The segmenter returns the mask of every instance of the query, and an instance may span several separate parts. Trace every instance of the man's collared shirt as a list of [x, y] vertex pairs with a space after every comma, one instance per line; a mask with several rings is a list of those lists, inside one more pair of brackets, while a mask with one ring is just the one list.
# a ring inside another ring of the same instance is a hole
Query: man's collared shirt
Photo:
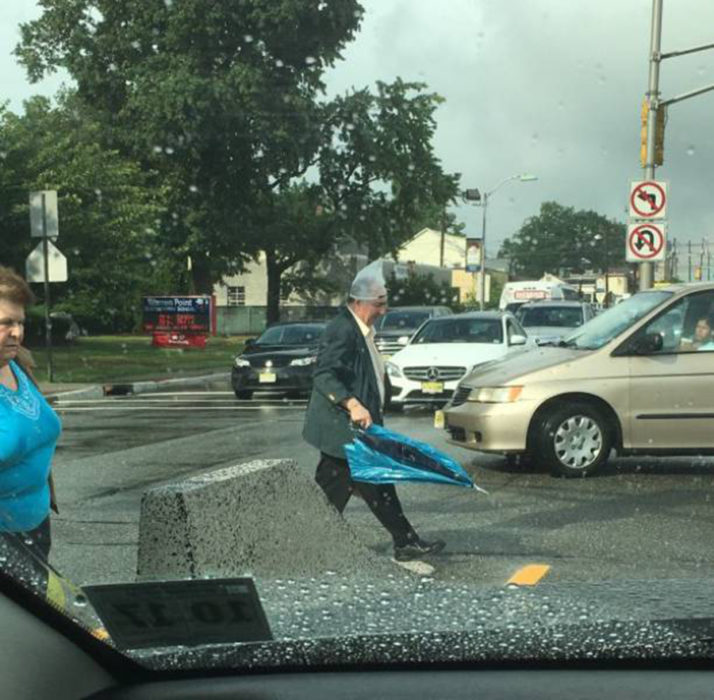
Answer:
[[384, 378], [385, 368], [382, 358], [377, 349], [374, 341], [375, 333], [374, 328], [368, 326], [356, 315], [352, 309], [348, 306], [350, 312], [357, 323], [365, 339], [370, 355], [375, 373], [377, 378], [377, 382], [382, 406], [384, 405], [385, 399], [385, 391]]

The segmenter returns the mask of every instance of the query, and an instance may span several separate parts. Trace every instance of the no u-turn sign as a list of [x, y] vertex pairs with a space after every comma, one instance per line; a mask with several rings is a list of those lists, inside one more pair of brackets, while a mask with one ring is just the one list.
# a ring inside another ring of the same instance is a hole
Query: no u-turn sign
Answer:
[[628, 226], [626, 257], [627, 262], [648, 262], [662, 260], [666, 255], [666, 227], [664, 223], [639, 222]]

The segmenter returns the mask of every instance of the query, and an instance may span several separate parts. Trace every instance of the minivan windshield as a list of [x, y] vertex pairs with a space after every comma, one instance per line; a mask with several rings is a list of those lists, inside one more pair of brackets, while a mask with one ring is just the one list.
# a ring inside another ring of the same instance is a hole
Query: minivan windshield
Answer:
[[646, 315], [650, 311], [671, 297], [673, 292], [661, 290], [636, 294], [628, 299], [602, 313], [582, 326], [574, 333], [564, 339], [561, 344], [581, 349], [594, 350], [602, 347]]

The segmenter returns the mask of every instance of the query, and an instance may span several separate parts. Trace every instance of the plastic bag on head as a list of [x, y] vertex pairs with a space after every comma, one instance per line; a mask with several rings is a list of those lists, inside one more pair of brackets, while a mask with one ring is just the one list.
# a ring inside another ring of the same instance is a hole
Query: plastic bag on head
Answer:
[[380, 260], [375, 260], [358, 272], [352, 283], [350, 291], [350, 297], [362, 301], [372, 301], [382, 298], [386, 298], [387, 294], [383, 271], [383, 262]]

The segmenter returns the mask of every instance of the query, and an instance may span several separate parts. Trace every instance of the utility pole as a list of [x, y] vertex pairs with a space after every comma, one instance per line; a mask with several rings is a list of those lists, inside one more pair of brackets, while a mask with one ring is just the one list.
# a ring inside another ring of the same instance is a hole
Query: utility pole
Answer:
[[[648, 90], [646, 95], [649, 107], [647, 118], [647, 147], [646, 162], [644, 170], [644, 180], [655, 180], [655, 144], [657, 111], [659, 106], [659, 69], [661, 57], [660, 49], [661, 45], [662, 10], [663, 0], [653, 0], [652, 14]], [[639, 286], [640, 290], [650, 289], [653, 284], [653, 263], [649, 262], [640, 263]]]
[[692, 280], [692, 256], [691, 241], [692, 240], [688, 241], [688, 281], [691, 282]]
[[440, 246], [440, 267], [444, 268], [445, 246], [445, 240], [447, 221], [446, 212], [445, 208], [442, 215], [441, 229]]

